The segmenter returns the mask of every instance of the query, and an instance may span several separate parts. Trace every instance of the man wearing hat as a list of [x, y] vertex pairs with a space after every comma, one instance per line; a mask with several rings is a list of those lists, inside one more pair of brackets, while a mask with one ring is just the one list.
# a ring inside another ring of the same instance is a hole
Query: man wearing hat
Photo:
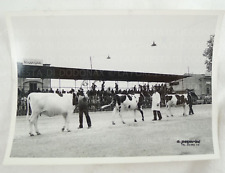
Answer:
[[78, 129], [84, 128], [83, 127], [83, 113], [85, 114], [88, 127], [89, 128], [91, 128], [91, 121], [88, 111], [88, 98], [84, 93], [83, 89], [81, 87], [78, 91], [77, 96], [78, 96], [78, 100], [79, 116], [79, 125]]

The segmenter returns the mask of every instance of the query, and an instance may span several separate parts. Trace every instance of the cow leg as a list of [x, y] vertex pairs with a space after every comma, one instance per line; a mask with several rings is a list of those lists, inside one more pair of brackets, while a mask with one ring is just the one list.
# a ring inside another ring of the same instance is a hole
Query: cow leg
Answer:
[[118, 110], [120, 118], [123, 124], [125, 124], [125, 123], [122, 117], [121, 110], [121, 105], [119, 103], [119, 110]]
[[126, 124], [123, 119], [122, 116], [122, 114], [120, 112], [119, 115], [123, 124]]
[[62, 129], [62, 131], [65, 131], [66, 128], [68, 132], [70, 132], [69, 125], [69, 117], [67, 113], [66, 113], [64, 114], [63, 115], [63, 116], [65, 123]]
[[125, 124], [124, 120], [123, 120], [121, 112], [119, 110], [119, 115], [121, 120], [123, 124]]
[[117, 110], [116, 112], [116, 108], [113, 109], [112, 120], [112, 125], [115, 125], [115, 117]]
[[38, 122], [38, 115], [37, 115], [35, 120], [34, 123], [35, 131], [37, 135], [41, 135], [41, 134], [38, 129], [38, 124], [37, 126]]
[[69, 114], [66, 114], [65, 117], [65, 126], [67, 130], [67, 132], [71, 132], [69, 125], [70, 119]]
[[66, 128], [66, 118], [64, 114], [63, 115], [64, 121], [65, 123], [61, 130], [62, 130], [62, 133]]
[[167, 110], [168, 114], [167, 117], [172, 116], [173, 116], [171, 109], [171, 106], [169, 105], [167, 105]]
[[29, 119], [29, 127], [30, 129], [29, 134], [30, 136], [34, 136], [33, 131], [33, 121], [32, 123]]
[[187, 111], [186, 113], [187, 109], [187, 104], [184, 104], [183, 107], [183, 116], [187, 116]]
[[166, 105], [167, 111], [167, 116], [168, 118], [170, 114], [169, 113], [169, 107], [170, 106]]
[[29, 127], [30, 129], [29, 134], [30, 136], [34, 136], [33, 131], [33, 129], [36, 117], [39, 115], [35, 113], [32, 113], [30, 117], [29, 118]]
[[137, 122], [136, 117], [136, 110], [134, 110], [134, 122]]

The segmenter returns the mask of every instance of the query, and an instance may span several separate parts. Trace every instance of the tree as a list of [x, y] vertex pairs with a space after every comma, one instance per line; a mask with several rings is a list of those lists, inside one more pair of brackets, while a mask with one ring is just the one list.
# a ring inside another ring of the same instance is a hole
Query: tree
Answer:
[[210, 35], [210, 40], [207, 41], [207, 47], [204, 51], [203, 56], [207, 58], [206, 59], [205, 62], [207, 71], [210, 72], [212, 71], [212, 63], [213, 53], [214, 37], [216, 35]]

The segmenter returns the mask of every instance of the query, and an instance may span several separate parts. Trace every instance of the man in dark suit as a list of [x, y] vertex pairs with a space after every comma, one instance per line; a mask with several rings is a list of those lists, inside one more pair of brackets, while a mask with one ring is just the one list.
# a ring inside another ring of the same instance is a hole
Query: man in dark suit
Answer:
[[78, 96], [78, 100], [79, 116], [79, 125], [78, 129], [84, 128], [83, 127], [83, 114], [85, 114], [86, 119], [88, 127], [89, 128], [91, 128], [91, 121], [88, 111], [88, 99], [87, 95], [85, 95], [83, 90], [81, 87], [78, 91], [77, 96]]
[[195, 114], [194, 113], [192, 106], [193, 104], [191, 93], [190, 91], [187, 91], [187, 95], [189, 108], [189, 115]]

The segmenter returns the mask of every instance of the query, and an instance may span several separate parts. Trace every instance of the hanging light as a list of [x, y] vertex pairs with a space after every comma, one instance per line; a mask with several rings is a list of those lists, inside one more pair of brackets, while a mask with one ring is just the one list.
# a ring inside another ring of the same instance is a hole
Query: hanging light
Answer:
[[112, 58], [108, 55], [107, 59], [111, 59]]
[[152, 45], [150, 46], [154, 47], [152, 46], [157, 46], [155, 42], [153, 41]]

